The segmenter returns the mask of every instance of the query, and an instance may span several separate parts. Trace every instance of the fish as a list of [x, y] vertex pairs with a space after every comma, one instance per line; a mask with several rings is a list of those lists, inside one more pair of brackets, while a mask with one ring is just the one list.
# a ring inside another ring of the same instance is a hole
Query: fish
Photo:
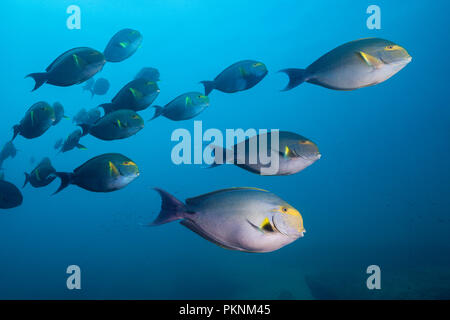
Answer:
[[103, 104], [99, 106], [103, 108], [106, 113], [122, 109], [128, 109], [136, 111], [141, 111], [147, 108], [156, 99], [159, 94], [160, 90], [156, 82], [150, 81], [143, 79], [137, 79], [131, 81], [124, 86], [116, 95], [112, 100], [111, 103]]
[[390, 78], [404, 68], [407, 64], [411, 62], [412, 58], [404, 48], [391, 41], [378, 38], [367, 38], [348, 42], [332, 50], [321, 57], [305, 69], [299, 69], [291, 68], [280, 70], [280, 72], [286, 73], [289, 78], [288, 84], [282, 91], [290, 90], [305, 82], [321, 86], [330, 89], [348, 91], [375, 85], [383, 82]]
[[0, 180], [0, 209], [9, 209], [17, 207], [21, 205], [23, 201], [23, 197], [22, 194], [18, 188], [13, 184], [4, 180]]
[[53, 122], [53, 126], [59, 123], [63, 118], [65, 119], [69, 119], [69, 117], [64, 114], [64, 109], [61, 103], [57, 102], [56, 101], [53, 105], [53, 107], [55, 114], [55, 121]]
[[90, 91], [91, 91], [92, 97], [95, 95], [105, 95], [109, 89], [110, 85], [109, 81], [107, 79], [103, 78], [100, 78], [96, 80], [94, 85]]
[[212, 81], [201, 81], [205, 89], [205, 95], [209, 95], [211, 91], [215, 89], [227, 93], [232, 93], [247, 90], [253, 87], [257, 84], [267, 75], [268, 71], [264, 63], [253, 60], [244, 60], [235, 63], [224, 70]]
[[57, 140], [54, 145], [54, 149], [59, 150], [61, 147], [64, 141], [64, 140], [65, 139], [61, 138]]
[[56, 194], [71, 184], [92, 192], [103, 192], [101, 193], [112, 192], [124, 188], [139, 176], [139, 168], [130, 158], [118, 153], [108, 153], [94, 157], [75, 169], [73, 172], [58, 172], [54, 173], [61, 179], [61, 184], [54, 194]]
[[224, 248], [247, 252], [269, 252], [277, 250], [291, 243], [304, 235], [305, 231], [301, 214], [296, 209], [274, 194], [262, 189], [243, 187], [238, 187], [219, 190], [188, 199], [183, 203], [167, 192], [158, 188], [154, 189], [160, 194], [162, 201], [161, 211], [155, 220], [150, 225], [155, 226], [181, 219], [181, 224], [205, 239]]
[[[225, 163], [231, 163], [250, 172], [262, 175], [289, 175], [297, 173], [306, 168], [322, 157], [316, 144], [310, 140], [296, 133], [285, 131], [278, 131], [278, 146], [272, 144], [272, 132], [260, 134], [246, 139], [246, 140], [235, 145], [230, 149], [224, 149], [219, 146], [212, 146], [215, 158], [211, 167], [215, 167]], [[267, 161], [263, 161], [259, 155], [261, 153], [263, 157], [267, 157]], [[272, 166], [273, 171], [263, 170], [263, 168], [267, 169]], [[276, 157], [276, 162], [272, 163], [272, 157]], [[261, 146], [267, 146], [264, 150]]]
[[155, 114], [151, 120], [152, 120], [162, 115], [163, 116], [169, 119], [176, 121], [191, 119], [201, 113], [205, 108], [209, 106], [209, 97], [198, 92], [189, 92], [181, 95], [177, 97], [170, 102], [164, 107], [158, 106], [154, 106], [155, 110]]
[[82, 83], [101, 71], [106, 61], [104, 55], [99, 51], [86, 47], [78, 47], [69, 50], [63, 53], [58, 57], [46, 68], [45, 72], [28, 74], [25, 78], [30, 77], [35, 80], [35, 85], [32, 91], [34, 91], [46, 83], [57, 86], [64, 87]]
[[8, 141], [3, 147], [0, 152], [0, 163], [1, 163], [8, 158], [14, 158], [17, 154], [17, 150], [12, 141]]
[[85, 108], [81, 109], [76, 115], [73, 119], [73, 122], [78, 125], [81, 124], [93, 124], [101, 118], [101, 113], [99, 109], [98, 108], [93, 108], [87, 111]]
[[44, 187], [50, 184], [56, 177], [55, 173], [56, 171], [54, 167], [53, 167], [49, 158], [45, 156], [41, 161], [30, 173], [25, 173], [25, 179], [22, 189], [29, 183], [36, 188]]
[[142, 129], [144, 128], [144, 119], [132, 110], [123, 109], [107, 113], [104, 117], [100, 118], [97, 122], [91, 125], [87, 124], [80, 124], [80, 126], [83, 130], [83, 136], [89, 134], [101, 140], [113, 140], [124, 139], [134, 135]]
[[22, 119], [19, 124], [13, 126], [13, 137], [11, 141], [15, 139], [19, 134], [24, 137], [28, 139], [36, 138], [44, 134], [54, 123], [56, 119], [55, 113], [53, 107], [46, 102], [41, 101], [32, 105], [27, 111]]
[[64, 141], [60, 146], [60, 152], [64, 153], [76, 148], [83, 150], [86, 150], [87, 148], [79, 142], [80, 139], [83, 135], [81, 130], [77, 129], [72, 132]]
[[95, 79], [91, 77], [92, 78], [90, 78], [84, 82], [84, 86], [82, 87], [83, 91], [91, 91], [95, 83]]
[[143, 37], [139, 31], [127, 28], [119, 31], [111, 38], [106, 47], [104, 51], [104, 55], [107, 62], [120, 62], [128, 58], [134, 54], [141, 46], [143, 39]]
[[160, 81], [160, 74], [158, 70], [158, 69], [150, 67], [144, 67], [146, 68], [142, 68], [136, 75], [134, 79], [143, 79], [147, 81], [151, 81], [155, 82]]

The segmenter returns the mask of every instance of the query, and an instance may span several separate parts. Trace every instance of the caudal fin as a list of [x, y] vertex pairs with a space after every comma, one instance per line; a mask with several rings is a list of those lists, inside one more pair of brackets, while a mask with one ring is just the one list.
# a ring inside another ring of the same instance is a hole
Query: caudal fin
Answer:
[[215, 82], [213, 81], [201, 81], [200, 84], [201, 82], [204, 86], [205, 90], [205, 94], [206, 96], [209, 95], [210, 92], [214, 89], [215, 89]]
[[72, 173], [60, 172], [56, 172], [55, 175], [61, 179], [61, 183], [59, 187], [53, 194], [54, 195], [58, 193], [72, 183], [73, 174]]
[[30, 180], [30, 175], [28, 173], [24, 173], [25, 175], [25, 179], [24, 183], [22, 187], [23, 188], [27, 185]]
[[155, 188], [156, 191], [160, 194], [162, 201], [161, 210], [158, 216], [149, 226], [154, 226], [164, 224], [176, 220], [183, 219], [185, 213], [187, 213], [187, 209], [184, 203], [183, 203], [167, 192], [161, 189]]
[[18, 125], [14, 125], [13, 128], [13, 136], [11, 140], [12, 142], [15, 139], [20, 132], [20, 126]]
[[156, 106], [152, 106], [155, 108], [155, 112], [153, 116], [149, 121], [150, 121], [158, 117], [163, 114], [164, 110], [164, 108], [160, 106], [154, 105]]
[[279, 71], [287, 74], [289, 78], [289, 81], [286, 87], [282, 90], [280, 91], [287, 91], [297, 86], [306, 81], [307, 81], [308, 77], [308, 72], [304, 69], [300, 69], [290, 68], [288, 69], [284, 69]]
[[30, 77], [35, 81], [35, 85], [32, 91], [34, 91], [47, 82], [48, 78], [47, 76], [48, 76], [46, 72], [42, 73], [32, 73], [26, 76], [25, 78]]

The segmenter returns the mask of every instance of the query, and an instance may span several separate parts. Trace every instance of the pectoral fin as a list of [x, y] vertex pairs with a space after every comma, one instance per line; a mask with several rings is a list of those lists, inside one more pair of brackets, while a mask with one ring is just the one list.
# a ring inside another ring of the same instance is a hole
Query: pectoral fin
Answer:
[[275, 232], [275, 230], [270, 221], [267, 217], [266, 217], [260, 225], [259, 227], [248, 220], [247, 221], [251, 226], [260, 231], [264, 233], [270, 233]]
[[86, 149], [88, 148], [83, 145], [79, 143], [78, 143], [76, 147], [81, 150], [88, 150]]
[[367, 53], [360, 51], [358, 53], [362, 59], [366, 62], [367, 65], [376, 69], [380, 68], [383, 64], [383, 61]]
[[129, 88], [130, 91], [136, 99], [139, 99], [143, 97], [142, 91], [141, 93], [139, 90], [138, 90], [131, 88]]
[[108, 164], [109, 166], [109, 173], [111, 177], [115, 177], [120, 175], [120, 174], [116, 166], [115, 166], [110, 160]]
[[39, 170], [37, 169], [36, 168], [35, 173], [36, 178], [38, 181], [42, 181], [41, 180], [39, 173]]

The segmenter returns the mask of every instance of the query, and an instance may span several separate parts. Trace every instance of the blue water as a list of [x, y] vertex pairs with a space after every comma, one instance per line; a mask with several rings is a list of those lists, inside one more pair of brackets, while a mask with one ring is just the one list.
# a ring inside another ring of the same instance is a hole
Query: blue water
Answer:
[[[288, 130], [306, 136], [318, 144], [323, 157], [304, 171], [291, 176], [273, 177], [258, 176], [230, 165], [208, 170], [199, 165], [173, 165], [170, 155], [174, 144], [169, 137], [176, 128], [193, 129], [193, 120], [174, 122], [162, 117], [146, 124], [146, 128], [130, 139], [107, 142], [89, 136], [80, 141], [89, 148], [56, 155], [53, 142], [75, 130], [71, 120], [64, 120], [37, 139], [28, 140], [20, 136], [14, 141], [19, 155], [4, 162], [6, 179], [21, 187], [25, 172], [34, 168], [29, 159], [49, 156], [56, 170], [69, 172], [92, 157], [107, 152], [120, 152], [139, 164], [141, 176], [123, 190], [107, 194], [92, 193], [72, 185], [53, 197], [58, 181], [45, 188], [25, 187], [23, 206], [0, 213], [0, 299], [144, 299], [251, 298], [276, 299], [283, 291], [297, 299], [313, 298], [304, 281], [305, 275], [340, 279], [342, 286], [327, 282], [336, 293], [359, 298], [428, 298], [435, 288], [439, 288], [439, 298], [450, 298], [450, 236], [449, 139], [450, 111], [448, 102], [449, 44], [447, 19], [450, 4], [444, 1], [375, 1], [382, 11], [382, 30], [368, 30], [366, 9], [373, 1], [283, 1], [113, 1], [66, 1], [8, 0], [1, 3], [0, 25], [2, 29], [0, 133], [4, 144], [12, 135], [11, 127], [19, 121], [29, 106], [38, 101], [61, 102], [71, 117], [82, 108], [91, 108], [108, 101], [143, 67], [157, 67], [161, 73], [160, 94], [155, 103], [163, 105], [179, 94], [190, 91], [203, 91], [200, 80], [211, 80], [228, 65], [243, 59], [261, 60], [268, 66], [269, 75], [251, 90], [233, 94], [211, 92], [211, 106], [194, 119], [203, 121], [203, 129], [260, 128]], [[301, 211], [307, 232], [303, 238], [273, 253], [251, 254], [226, 250], [206, 241], [176, 222], [153, 228], [141, 226], [155, 219], [160, 207], [160, 197], [150, 188], [159, 186], [181, 199], [231, 186], [250, 186], [271, 190]], [[303, 68], [328, 51], [343, 43], [365, 37], [379, 37], [391, 40], [406, 48], [413, 58], [412, 62], [390, 80], [376, 86], [349, 92], [335, 91], [305, 83], [289, 92], [280, 92], [288, 79], [277, 70], [289, 67]], [[119, 63], [107, 63], [99, 76], [109, 79], [111, 87], [106, 96], [91, 97], [81, 86], [61, 87], [45, 85], [32, 93], [33, 81], [23, 77], [32, 72], [40, 72], [61, 53], [73, 47], [88, 46], [102, 51], [113, 34], [123, 28], [138, 29], [144, 36], [142, 47], [131, 58]], [[380, 265], [382, 275], [382, 290], [376, 294], [365, 289], [366, 267], [372, 264]], [[82, 290], [68, 290], [66, 268], [73, 263], [81, 268]], [[71, 3], [81, 7], [81, 30], [68, 30], [66, 9]], [[154, 114], [151, 107], [141, 113], [146, 120]]]

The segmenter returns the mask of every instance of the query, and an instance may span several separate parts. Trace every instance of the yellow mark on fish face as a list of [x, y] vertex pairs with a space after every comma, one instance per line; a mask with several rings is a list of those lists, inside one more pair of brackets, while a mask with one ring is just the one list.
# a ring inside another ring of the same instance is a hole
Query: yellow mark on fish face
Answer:
[[109, 172], [110, 176], [119, 176], [120, 174], [116, 166], [115, 166], [110, 160], [108, 164], [109, 168]]
[[264, 65], [260, 62], [256, 62], [255, 64], [254, 62], [252, 66], [255, 67], [261, 66]]
[[404, 50], [401, 46], [395, 45], [391, 45], [387, 46], [383, 49], [386, 51], [402, 50]]
[[314, 145], [314, 143], [308, 140], [301, 140], [300, 139], [299, 144], [308, 145]]
[[134, 166], [138, 167], [137, 166], [133, 161], [125, 161], [121, 163], [121, 165], [126, 166]]
[[132, 119], [138, 119], [141, 118], [137, 115], [134, 115], [133, 114]]
[[156, 84], [154, 81], [150, 81], [146, 82], [146, 85], [148, 86]]
[[301, 216], [299, 212], [295, 208], [287, 206], [280, 206], [277, 208], [272, 210], [272, 212], [280, 212], [278, 213], [286, 214], [294, 216]]
[[368, 65], [371, 67], [378, 69], [379, 68], [383, 65], [383, 62], [379, 59], [367, 53], [360, 51], [358, 52], [360, 56], [366, 63]]

